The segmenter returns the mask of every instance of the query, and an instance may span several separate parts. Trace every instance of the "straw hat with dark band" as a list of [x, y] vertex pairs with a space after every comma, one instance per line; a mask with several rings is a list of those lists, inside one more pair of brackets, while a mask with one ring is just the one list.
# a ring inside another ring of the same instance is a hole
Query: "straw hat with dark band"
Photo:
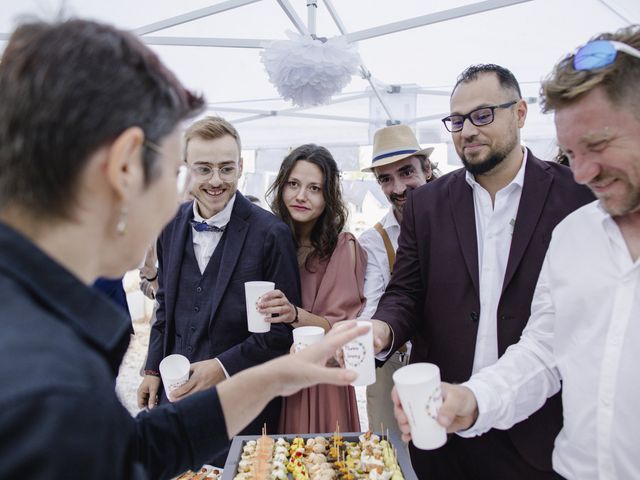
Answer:
[[393, 163], [411, 156], [416, 156], [416, 155], [428, 157], [433, 152], [434, 148], [430, 147], [422, 149], [418, 143], [416, 138], [410, 127], [406, 125], [394, 125], [377, 130], [374, 136], [373, 151], [373, 158], [371, 166], [361, 169], [365, 172], [373, 171], [374, 168]]

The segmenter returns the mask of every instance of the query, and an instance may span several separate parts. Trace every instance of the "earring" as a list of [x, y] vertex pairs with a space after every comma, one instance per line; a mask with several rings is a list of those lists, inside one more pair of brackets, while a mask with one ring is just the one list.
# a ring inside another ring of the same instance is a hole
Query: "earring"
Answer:
[[123, 206], [120, 213], [120, 217], [117, 224], [116, 229], [117, 233], [122, 236], [126, 232], [128, 213], [128, 208], [125, 206]]

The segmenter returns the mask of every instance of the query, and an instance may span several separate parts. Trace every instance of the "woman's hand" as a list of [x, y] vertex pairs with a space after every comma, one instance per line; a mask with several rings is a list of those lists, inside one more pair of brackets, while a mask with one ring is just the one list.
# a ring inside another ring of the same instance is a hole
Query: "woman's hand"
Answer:
[[332, 360], [336, 350], [340, 350], [346, 343], [367, 332], [369, 326], [358, 326], [355, 321], [344, 321], [335, 326], [322, 340], [305, 348], [291, 356], [280, 357], [263, 365], [265, 369], [271, 369], [275, 372], [275, 376], [280, 383], [278, 395], [288, 396], [304, 388], [320, 383], [339, 385], [347, 385], [355, 380], [357, 374], [350, 370], [339, 368], [333, 368], [327, 364]]
[[285, 294], [281, 291], [277, 289], [260, 296], [257, 305], [258, 312], [266, 317], [265, 320], [271, 323], [285, 323], [290, 324], [297, 320], [297, 308], [293, 304], [289, 302]]

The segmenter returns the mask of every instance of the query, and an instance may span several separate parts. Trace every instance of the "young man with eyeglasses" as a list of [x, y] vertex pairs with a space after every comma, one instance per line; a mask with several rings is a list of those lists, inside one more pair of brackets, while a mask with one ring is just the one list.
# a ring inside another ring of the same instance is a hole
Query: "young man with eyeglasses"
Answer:
[[[525, 124], [527, 108], [516, 79], [510, 71], [497, 65], [478, 65], [467, 68], [459, 77], [450, 99], [451, 114], [443, 120], [465, 167], [413, 191], [405, 203], [394, 273], [373, 317], [382, 357], [395, 351], [408, 340], [412, 340], [411, 362], [430, 362], [440, 366], [442, 380], [454, 383], [464, 381], [473, 373], [496, 362], [508, 346], [517, 342], [529, 316], [533, 293], [552, 230], [566, 215], [593, 199], [587, 189], [575, 183], [568, 168], [538, 159], [521, 145], [520, 130]], [[550, 465], [553, 441], [561, 425], [560, 398], [556, 397], [529, 419], [506, 431], [493, 430], [483, 437], [469, 439], [452, 435], [443, 447], [434, 451], [419, 450], [410, 444], [412, 462], [419, 478], [439, 479], [556, 478]]]
[[[159, 288], [156, 297], [158, 304], [156, 319], [151, 331], [144, 379], [138, 391], [139, 406], [153, 408], [157, 402], [167, 402], [158, 372], [160, 361], [169, 354], [182, 354], [191, 361], [191, 376], [186, 384], [173, 392], [172, 400], [179, 400], [198, 391], [210, 388], [233, 374], [288, 352], [292, 341], [291, 328], [283, 324], [273, 324], [269, 333], [251, 334], [247, 328], [244, 282], [258, 280], [271, 281], [295, 303], [300, 301], [299, 278], [295, 247], [288, 227], [271, 213], [254, 205], [236, 190], [242, 174], [241, 144], [238, 132], [230, 123], [220, 117], [207, 117], [190, 125], [185, 134], [184, 158], [190, 174], [190, 189], [195, 201], [182, 204], [177, 215], [161, 234], [157, 244]], [[274, 400], [244, 432], [257, 435], [265, 422], [269, 431], [276, 431], [281, 402]], [[221, 467], [224, 461], [222, 457], [212, 460]]]
[[[543, 83], [542, 98], [545, 111], [554, 111], [558, 142], [568, 158], [576, 181], [589, 187], [598, 199], [567, 217], [554, 231], [535, 292], [530, 319], [520, 341], [509, 349], [496, 364], [476, 374], [462, 386], [444, 385], [445, 402], [439, 412], [439, 421], [451, 431], [466, 429], [464, 436], [479, 435], [491, 428], [506, 428], [532, 415], [551, 396], [562, 390], [564, 425], [556, 439], [553, 455], [553, 469], [568, 479], [640, 479], [640, 424], [637, 411], [640, 400], [638, 373], [640, 334], [640, 289], [640, 121], [640, 26], [635, 25], [611, 34], [602, 34], [559, 62], [550, 77]], [[398, 405], [397, 415], [404, 433], [408, 433], [406, 417]]]

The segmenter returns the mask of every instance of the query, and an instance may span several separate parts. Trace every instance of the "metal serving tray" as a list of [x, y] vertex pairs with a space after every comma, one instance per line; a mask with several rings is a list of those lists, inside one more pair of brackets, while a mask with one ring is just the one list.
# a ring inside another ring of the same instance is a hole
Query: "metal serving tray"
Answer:
[[[233, 480], [237, 473], [237, 467], [240, 460], [244, 445], [250, 440], [256, 440], [260, 438], [260, 435], [248, 435], [244, 436], [234, 436], [224, 467], [221, 480]], [[391, 444], [396, 450], [398, 463], [405, 480], [418, 480], [418, 479], [412, 467], [408, 453], [405, 447], [399, 439], [391, 432], [388, 439]], [[325, 433], [294, 435], [268, 435], [275, 440], [281, 437], [290, 443], [294, 438], [299, 437], [306, 439], [321, 436], [328, 438], [334, 435], [334, 431], [330, 433]], [[355, 442], [359, 442], [359, 436], [364, 432], [348, 432], [346, 433], [340, 433], [344, 441]], [[384, 436], [374, 431], [382, 439]], [[288, 478], [292, 478], [291, 473]], [[387, 438], [385, 434], [384, 438]]]

